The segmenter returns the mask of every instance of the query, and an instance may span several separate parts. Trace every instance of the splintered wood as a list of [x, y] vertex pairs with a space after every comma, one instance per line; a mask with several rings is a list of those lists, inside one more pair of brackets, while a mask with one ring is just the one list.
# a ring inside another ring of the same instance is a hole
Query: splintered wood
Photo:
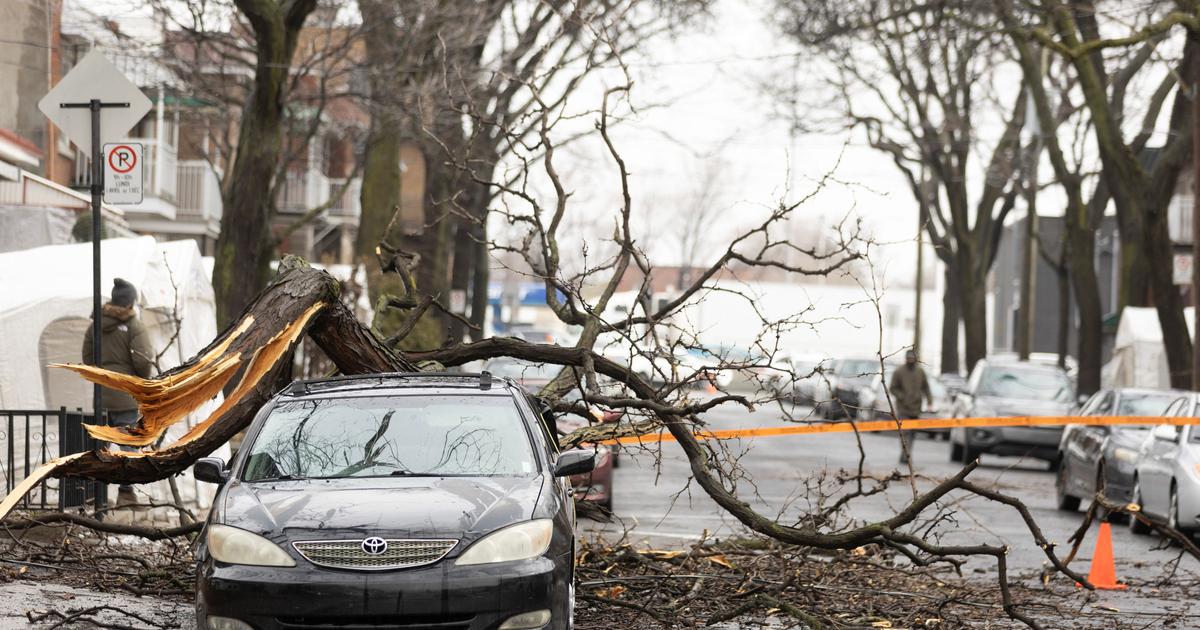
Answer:
[[[140, 421], [133, 427], [86, 426], [86, 430], [94, 437], [105, 442], [141, 448], [137, 451], [110, 450], [106, 447], [55, 459], [34, 472], [0, 503], [0, 520], [33, 488], [46, 477], [70, 477], [116, 483], [148, 483], [182, 473], [198, 459], [209, 454], [247, 427], [260, 408], [291, 379], [291, 354], [299, 338], [306, 332], [344, 374], [415, 371], [417, 366], [382, 343], [352, 315], [339, 298], [342, 284], [324, 272], [310, 267], [301, 259], [286, 256], [274, 281], [255, 298], [235, 324], [189, 361], [154, 378], [143, 379], [82, 365], [57, 365], [96, 383], [131, 394], [139, 405]], [[225, 389], [232, 381], [237, 383], [216, 410], [174, 442], [160, 449], [146, 448], [158, 442], [168, 429]]]
[[123, 445], [140, 447], [152, 444], [172, 425], [181, 420], [202, 403], [215, 397], [234, 375], [243, 362], [237, 353], [226, 354], [233, 342], [253, 324], [255, 317], [248, 315], [243, 318], [238, 327], [219, 344], [197, 359], [195, 363], [181, 372], [157, 379], [149, 379], [113, 372], [94, 366], [74, 364], [53, 364], [49, 366], [74, 371], [86, 379], [100, 385], [128, 393], [137, 401], [140, 418], [138, 424], [128, 429], [108, 426], [84, 425], [85, 430], [95, 439]]

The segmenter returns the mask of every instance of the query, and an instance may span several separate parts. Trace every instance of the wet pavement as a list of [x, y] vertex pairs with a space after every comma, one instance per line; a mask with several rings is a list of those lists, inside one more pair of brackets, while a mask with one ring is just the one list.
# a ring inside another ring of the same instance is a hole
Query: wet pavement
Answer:
[[[737, 457], [745, 476], [738, 484], [738, 496], [765, 515], [778, 516], [781, 522], [792, 523], [823, 495], [836, 494], [846, 488], [835, 480], [840, 470], [855, 471], [862, 456], [867, 475], [883, 477], [898, 468], [899, 441], [894, 434], [863, 434], [861, 455], [853, 433], [755, 438], [726, 442], [729, 453]], [[624, 451], [613, 482], [615, 522], [583, 524], [586, 534], [660, 547], [677, 546], [706, 535], [710, 537], [741, 536], [749, 530], [722, 510], [694, 483], [689, 484], [689, 465], [674, 443], [664, 443], [660, 447]], [[1125, 525], [1112, 525], [1117, 577], [1132, 587], [1128, 590], [1074, 596], [1072, 583], [1060, 574], [1052, 577], [1048, 586], [1083, 608], [1129, 618], [1143, 618], [1154, 628], [1160, 615], [1183, 616], [1179, 627], [1200, 628], [1200, 605], [1193, 606], [1187, 587], [1200, 586], [1200, 562], [1163, 543], [1156, 537], [1133, 535]], [[1003, 544], [1009, 546], [1008, 566], [1012, 579], [1036, 586], [1048, 561], [1014, 508], [957, 491], [947, 505], [947, 519], [935, 528], [942, 544]], [[1060, 557], [1067, 554], [1067, 538], [1082, 524], [1083, 512], [1064, 512], [1055, 508], [1054, 476], [1040, 460], [984, 455], [979, 467], [968, 480], [1022, 500], [1049, 541], [1057, 545]], [[922, 436], [916, 443], [913, 461], [920, 491], [958, 472], [962, 465], [949, 462], [949, 443]], [[858, 522], [881, 520], [894, 514], [911, 500], [914, 492], [907, 481], [898, 481], [882, 494], [852, 502], [846, 516]], [[731, 405], [712, 411], [705, 418], [713, 430], [783, 425], [785, 416], [778, 407], [749, 412]], [[1085, 575], [1090, 565], [1098, 526], [1092, 526], [1071, 566]], [[982, 580], [995, 580], [995, 560], [981, 558], [969, 561], [963, 573]], [[812, 484], [821, 478], [820, 491]], [[803, 417], [804, 409], [792, 412]]]

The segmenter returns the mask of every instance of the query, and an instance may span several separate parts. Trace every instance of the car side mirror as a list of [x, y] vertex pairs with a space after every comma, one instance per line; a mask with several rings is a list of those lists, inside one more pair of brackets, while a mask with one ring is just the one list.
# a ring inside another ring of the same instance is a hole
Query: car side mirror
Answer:
[[199, 481], [217, 484], [222, 484], [229, 480], [230, 472], [226, 468], [226, 463], [220, 458], [210, 457], [197, 460], [193, 467], [193, 476]]
[[553, 476], [558, 477], [569, 476], [589, 472], [593, 470], [595, 466], [595, 455], [593, 452], [584, 450], [571, 450], [560, 453], [558, 458], [553, 467]]
[[1178, 437], [1178, 428], [1172, 425], [1157, 425], [1152, 433], [1155, 439], [1174, 442]]

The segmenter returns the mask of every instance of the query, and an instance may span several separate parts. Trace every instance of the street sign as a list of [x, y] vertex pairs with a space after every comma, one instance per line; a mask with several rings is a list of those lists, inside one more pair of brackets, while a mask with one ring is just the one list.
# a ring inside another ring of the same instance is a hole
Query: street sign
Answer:
[[466, 310], [466, 291], [461, 289], [454, 289], [450, 291], [449, 298], [449, 309], [452, 313], [461, 314], [465, 314]]
[[104, 195], [105, 201], [115, 204], [137, 204], [143, 202], [143, 146], [139, 143], [113, 143], [104, 145], [103, 152], [105, 173], [104, 182], [105, 186]]
[[87, 108], [63, 108], [64, 103], [85, 103], [93, 101], [129, 103], [127, 107], [106, 108], [101, 111], [100, 142], [104, 144], [118, 141], [152, 108], [152, 102], [97, 49], [92, 49], [39, 103], [39, 109], [78, 147], [88, 151], [92, 140], [91, 114]]
[[1192, 254], [1186, 254], [1176, 253], [1173, 257], [1173, 283], [1176, 285], [1190, 285], [1193, 280], [1193, 258]]

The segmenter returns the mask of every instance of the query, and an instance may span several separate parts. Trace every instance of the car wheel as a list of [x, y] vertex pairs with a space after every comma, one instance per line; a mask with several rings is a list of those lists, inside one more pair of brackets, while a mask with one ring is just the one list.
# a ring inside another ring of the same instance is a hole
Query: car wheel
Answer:
[[1057, 508], [1061, 510], [1073, 512], [1078, 511], [1081, 502], [1079, 498], [1069, 494], [1067, 490], [1067, 467], [1061, 464], [1056, 475], [1056, 482], [1055, 486], [1056, 490]]
[[[1144, 523], [1132, 513], [1129, 519], [1129, 528], [1132, 533], [1142, 535], [1149, 534], [1151, 530], [1150, 526]], [[1139, 508], [1143, 508], [1142, 500], [1140, 490], [1140, 481], [1135, 476], [1133, 490], [1131, 495], [1133, 503], [1139, 506]]]
[[960, 463], [964, 462], [964, 449], [962, 445], [951, 441], [950, 456], [950, 461]]

